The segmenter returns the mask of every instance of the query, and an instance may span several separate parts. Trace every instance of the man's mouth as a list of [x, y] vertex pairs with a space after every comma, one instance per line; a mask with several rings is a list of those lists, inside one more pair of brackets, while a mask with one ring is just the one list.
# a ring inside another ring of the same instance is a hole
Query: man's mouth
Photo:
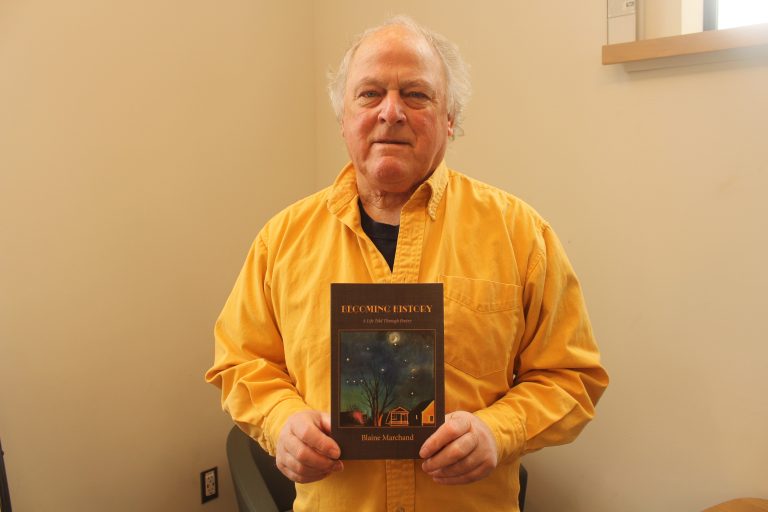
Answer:
[[377, 139], [375, 141], [374, 139], [374, 144], [398, 145], [410, 145], [409, 141], [404, 140], [394, 139]]

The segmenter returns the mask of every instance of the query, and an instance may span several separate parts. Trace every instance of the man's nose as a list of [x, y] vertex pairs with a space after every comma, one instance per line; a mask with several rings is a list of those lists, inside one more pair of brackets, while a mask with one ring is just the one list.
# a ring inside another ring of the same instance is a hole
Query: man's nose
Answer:
[[395, 91], [389, 90], [380, 105], [379, 120], [380, 122], [392, 125], [403, 122], [405, 119], [405, 106], [400, 96], [399, 91]]

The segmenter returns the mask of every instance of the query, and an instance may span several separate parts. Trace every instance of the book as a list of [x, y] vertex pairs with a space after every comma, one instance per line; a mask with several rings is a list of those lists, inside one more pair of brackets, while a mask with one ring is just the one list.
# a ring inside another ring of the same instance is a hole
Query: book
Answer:
[[331, 435], [341, 448], [341, 459], [419, 459], [418, 453], [424, 441], [445, 421], [444, 378], [443, 288], [441, 283], [373, 284], [332, 283], [331, 291]]

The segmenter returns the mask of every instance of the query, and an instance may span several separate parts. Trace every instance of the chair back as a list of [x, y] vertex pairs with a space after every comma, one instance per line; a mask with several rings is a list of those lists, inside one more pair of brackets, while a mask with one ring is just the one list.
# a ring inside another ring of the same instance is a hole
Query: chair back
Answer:
[[1, 441], [0, 442], [0, 512], [11, 512], [11, 508], [10, 495], [4, 460], [4, 454]]
[[259, 444], [249, 438], [252, 456], [279, 511], [291, 511], [296, 495], [296, 491], [294, 482], [290, 480], [277, 468], [275, 458], [271, 456], [261, 448]]
[[274, 458], [270, 456], [252, 439], [235, 425], [228, 434], [226, 445], [227, 456], [240, 512], [282, 512], [291, 510], [296, 493], [294, 484], [289, 480], [277, 469]]

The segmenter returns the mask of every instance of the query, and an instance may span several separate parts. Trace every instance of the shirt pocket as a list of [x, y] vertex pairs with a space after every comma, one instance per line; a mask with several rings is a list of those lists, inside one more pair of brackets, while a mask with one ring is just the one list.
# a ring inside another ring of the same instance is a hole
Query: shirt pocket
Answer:
[[522, 318], [520, 308], [522, 287], [518, 285], [463, 277], [443, 275], [442, 278], [444, 286], [445, 326], [445, 362], [459, 370], [476, 378], [480, 378], [506, 369]]

